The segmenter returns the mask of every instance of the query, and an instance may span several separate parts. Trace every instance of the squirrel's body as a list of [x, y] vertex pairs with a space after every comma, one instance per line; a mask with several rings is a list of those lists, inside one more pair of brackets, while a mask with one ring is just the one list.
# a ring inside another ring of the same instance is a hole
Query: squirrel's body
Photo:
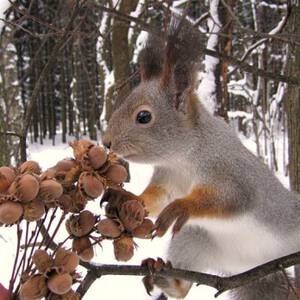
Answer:
[[[127, 159], [137, 162], [154, 164], [154, 172], [150, 183], [146, 189], [138, 198], [144, 202], [151, 215], [157, 216], [157, 235], [163, 235], [172, 224], [174, 236], [170, 244], [167, 257], [175, 267], [197, 271], [211, 271], [224, 274], [234, 274], [242, 272], [268, 261], [300, 250], [300, 201], [297, 195], [287, 190], [260, 160], [244, 147], [231, 128], [222, 120], [209, 114], [201, 104], [194, 92], [194, 73], [193, 62], [198, 57], [191, 48], [187, 55], [182, 49], [189, 39], [198, 39], [192, 34], [187, 35], [183, 30], [182, 36], [175, 30], [176, 35], [171, 33], [166, 47], [168, 51], [162, 65], [161, 51], [151, 45], [145, 48], [141, 61], [142, 82], [112, 116], [105, 139], [105, 143], [111, 145], [112, 150]], [[288, 290], [286, 281], [282, 274], [275, 274], [249, 286], [237, 289], [234, 297], [241, 300], [280, 300], [287, 299]], [[181, 280], [158, 278], [156, 282], [168, 295], [180, 298], [186, 296], [191, 284]]]
[[[148, 200], [149, 195], [146, 188], [146, 205], [150, 208], [150, 213], [157, 216], [164, 207], [175, 199], [182, 198], [191, 193], [194, 189], [206, 186], [221, 190], [222, 195], [229, 195], [229, 205], [236, 206], [230, 216], [213, 216], [191, 217], [186, 224], [195, 227], [201, 227], [207, 238], [213, 246], [208, 253], [212, 257], [207, 257], [200, 265], [207, 264], [205, 268], [219, 270], [225, 273], [239, 273], [270, 260], [298, 251], [300, 247], [300, 199], [296, 194], [286, 190], [279, 181], [260, 160], [244, 147], [232, 129], [222, 120], [209, 114], [200, 103], [197, 103], [199, 114], [199, 119], [195, 128], [189, 130], [186, 136], [186, 140], [178, 140], [183, 145], [182, 152], [178, 152], [154, 167], [154, 173], [152, 181], [149, 186], [153, 192], [155, 186], [166, 191], [161, 196]], [[198, 268], [194, 260], [188, 269]], [[222, 199], [220, 205], [228, 199]], [[157, 201], [159, 206], [155, 208]], [[151, 210], [152, 204], [155, 209]], [[182, 241], [183, 246], [187, 243]], [[219, 205], [216, 201], [215, 206]]]

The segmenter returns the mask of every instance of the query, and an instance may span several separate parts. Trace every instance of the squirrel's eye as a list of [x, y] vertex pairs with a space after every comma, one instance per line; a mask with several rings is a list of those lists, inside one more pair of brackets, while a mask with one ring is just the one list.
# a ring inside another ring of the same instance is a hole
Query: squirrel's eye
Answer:
[[137, 123], [143, 124], [147, 124], [148, 123], [152, 120], [152, 116], [151, 112], [150, 112], [146, 110], [143, 110], [141, 111], [137, 114], [136, 119]]

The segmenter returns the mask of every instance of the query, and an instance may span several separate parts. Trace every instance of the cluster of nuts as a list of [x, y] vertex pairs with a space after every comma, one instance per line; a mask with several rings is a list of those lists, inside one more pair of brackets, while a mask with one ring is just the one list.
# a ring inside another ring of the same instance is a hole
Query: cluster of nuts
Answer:
[[106, 187], [119, 186], [126, 180], [128, 176], [126, 168], [120, 164], [118, 159], [113, 153], [107, 154], [103, 147], [98, 146], [87, 140], [81, 140], [75, 141], [70, 144], [73, 149], [75, 159], [71, 158], [64, 159], [60, 161], [53, 167], [42, 173], [38, 163], [34, 161], [27, 161], [15, 169], [7, 167], [0, 167], [0, 224], [12, 225], [23, 218], [30, 222], [38, 220], [44, 215], [45, 209], [52, 208], [59, 206], [66, 212], [78, 213], [84, 209], [88, 201], [97, 198], [102, 194]]
[[147, 216], [147, 212], [142, 203], [138, 200], [130, 198], [130, 193], [123, 191], [117, 191], [117, 192], [126, 194], [122, 201], [111, 202], [106, 205], [106, 218], [99, 221], [96, 227], [97, 232], [101, 234], [104, 238], [113, 239], [113, 242], [115, 258], [119, 261], [127, 261], [131, 259], [134, 253], [134, 238], [148, 239], [152, 238], [152, 234], [154, 227], [153, 223]]
[[94, 256], [94, 252], [92, 244], [89, 235], [93, 230], [97, 219], [90, 211], [85, 210], [77, 214], [72, 214], [66, 222], [66, 227], [68, 232], [73, 239], [72, 244], [72, 248], [75, 253], [79, 256], [82, 261], [89, 262]]
[[54, 257], [50, 256], [46, 251], [40, 249], [36, 250], [32, 258], [38, 272], [25, 280], [24, 281], [21, 286], [19, 296], [21, 300], [25, 300], [40, 299], [44, 297], [52, 300], [57, 299], [80, 300], [80, 295], [72, 290], [72, 284], [77, 281], [78, 276], [75, 271], [79, 263], [79, 258], [76, 253], [60, 248], [59, 247]]
[[[29, 222], [37, 221], [42, 218], [49, 209], [60, 207], [64, 214], [71, 213], [65, 223], [67, 231], [72, 239], [72, 250], [66, 250], [60, 246], [51, 256], [46, 250], [36, 249], [32, 258], [35, 268], [25, 271], [21, 276], [21, 287], [19, 293], [20, 300], [30, 300], [44, 298], [54, 300], [76, 300], [80, 298], [72, 289], [72, 285], [78, 281], [78, 275], [75, 271], [80, 261], [90, 262], [94, 256], [93, 244], [98, 244], [105, 239], [112, 240], [116, 259], [120, 261], [128, 261], [133, 256], [135, 247], [134, 238], [151, 239], [154, 226], [153, 222], [147, 217], [147, 212], [143, 204], [138, 197], [124, 190], [122, 186], [128, 175], [127, 170], [113, 153], [106, 153], [104, 148], [86, 140], [80, 140], [69, 143], [73, 149], [74, 158], [67, 158], [60, 161], [53, 167], [42, 172], [37, 162], [29, 161], [22, 164], [17, 168], [0, 167], [0, 225], [12, 225], [24, 219]], [[107, 202], [105, 207], [106, 217], [102, 218], [85, 209], [87, 202], [101, 196], [106, 191], [100, 204]]]
[[23, 218], [30, 222], [38, 220], [45, 214], [45, 208], [48, 204], [57, 199], [62, 195], [63, 191], [61, 184], [54, 179], [44, 179], [40, 176], [41, 170], [37, 162], [31, 161], [27, 161], [18, 167], [19, 168], [14, 169], [7, 167], [0, 167], [0, 223], [10, 225], [15, 223]]
[[120, 163], [117, 157], [111, 153], [107, 154], [104, 148], [93, 143], [87, 140], [81, 140], [70, 143], [70, 144], [73, 149], [74, 159], [65, 159], [59, 162], [53, 167], [45, 171], [41, 176], [45, 178], [54, 178], [61, 183], [64, 188], [64, 192], [58, 200], [56, 204], [62, 208], [65, 212], [78, 213], [84, 209], [88, 201], [99, 197], [107, 187], [115, 186], [119, 186], [126, 180], [128, 176], [126, 168], [122, 165]]

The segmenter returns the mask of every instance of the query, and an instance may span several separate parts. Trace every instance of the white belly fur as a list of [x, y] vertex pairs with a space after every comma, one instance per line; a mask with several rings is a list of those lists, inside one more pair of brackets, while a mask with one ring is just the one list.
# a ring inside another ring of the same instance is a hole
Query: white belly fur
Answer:
[[188, 223], [200, 226], [208, 231], [210, 236], [216, 247], [215, 251], [211, 254], [215, 256], [212, 260], [216, 263], [211, 269], [220, 272], [229, 273], [233, 274], [242, 272], [261, 264], [274, 259], [300, 250], [300, 246], [297, 237], [285, 237], [279, 236], [269, 230], [250, 216], [243, 216], [228, 220], [210, 219], [192, 220]]

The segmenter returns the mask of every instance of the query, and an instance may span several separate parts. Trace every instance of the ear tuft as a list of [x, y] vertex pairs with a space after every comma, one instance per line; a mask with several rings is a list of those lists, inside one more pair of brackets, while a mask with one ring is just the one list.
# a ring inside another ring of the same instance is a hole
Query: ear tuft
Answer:
[[140, 71], [142, 80], [143, 81], [149, 80], [160, 75], [162, 71], [163, 59], [163, 43], [162, 39], [157, 36], [151, 35], [149, 35], [144, 48], [141, 51], [138, 58], [139, 63], [140, 67]]
[[164, 56], [164, 61], [161, 79], [161, 86], [166, 87], [173, 84], [176, 90], [174, 94], [178, 95], [182, 94], [185, 90], [189, 88], [193, 89], [195, 81], [197, 69], [204, 49], [205, 48], [204, 35], [193, 27], [184, 19], [179, 20], [175, 18], [173, 18], [170, 24]]

